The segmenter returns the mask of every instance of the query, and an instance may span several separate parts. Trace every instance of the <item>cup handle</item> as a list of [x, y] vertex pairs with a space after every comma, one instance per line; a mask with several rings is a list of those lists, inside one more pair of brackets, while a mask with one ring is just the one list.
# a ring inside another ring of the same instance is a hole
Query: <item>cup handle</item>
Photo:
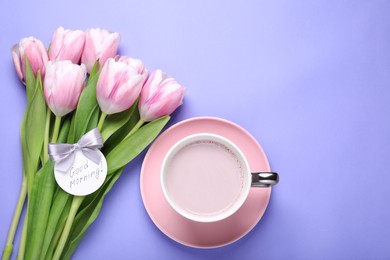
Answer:
[[255, 173], [251, 173], [252, 175], [252, 181], [251, 186], [254, 187], [270, 187], [277, 184], [279, 181], [279, 175], [275, 172], [257, 172]]

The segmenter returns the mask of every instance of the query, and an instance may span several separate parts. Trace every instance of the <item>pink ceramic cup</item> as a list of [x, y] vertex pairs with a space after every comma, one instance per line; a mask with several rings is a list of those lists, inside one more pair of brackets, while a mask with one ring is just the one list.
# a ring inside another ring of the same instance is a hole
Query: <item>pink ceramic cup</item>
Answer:
[[171, 207], [178, 213], [184, 217], [193, 221], [206, 223], [219, 221], [227, 218], [233, 214], [243, 205], [247, 198], [251, 187], [269, 187], [278, 183], [279, 179], [278, 174], [274, 172], [269, 172], [251, 173], [248, 162], [243, 153], [234, 143], [226, 138], [219, 135], [208, 133], [200, 133], [185, 137], [172, 146], [163, 159], [160, 176], [163, 193]]

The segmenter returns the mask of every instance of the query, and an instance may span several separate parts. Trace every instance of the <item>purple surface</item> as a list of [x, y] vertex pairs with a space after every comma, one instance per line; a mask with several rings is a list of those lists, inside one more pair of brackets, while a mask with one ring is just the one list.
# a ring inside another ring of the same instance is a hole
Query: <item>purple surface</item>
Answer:
[[1, 81], [0, 114], [2, 120], [0, 134], [0, 165], [2, 180], [0, 184], [0, 244], [3, 248], [21, 183], [21, 153], [19, 141], [19, 128], [25, 106], [25, 92], [14, 71], [9, 49], [21, 38], [32, 35], [43, 40], [47, 47], [54, 31], [60, 25], [70, 29], [86, 29], [90, 27], [100, 27], [120, 32], [122, 36], [121, 54], [141, 58], [150, 70], [161, 68], [188, 88], [184, 105], [175, 113], [171, 124], [195, 116], [216, 116], [230, 120], [244, 127], [258, 139], [268, 156], [273, 170], [281, 174], [281, 182], [273, 191], [269, 207], [260, 223], [243, 239], [229, 246], [208, 250], [191, 249], [170, 240], [157, 229], [149, 218], [142, 204], [139, 187], [139, 173], [144, 153], [131, 163], [104, 203], [100, 216], [87, 233], [73, 259], [260, 259], [390, 259], [390, 173], [390, 2], [385, 0], [303, 1], [124, 1], [21, 1], [1, 0], [0, 5], [0, 77]]

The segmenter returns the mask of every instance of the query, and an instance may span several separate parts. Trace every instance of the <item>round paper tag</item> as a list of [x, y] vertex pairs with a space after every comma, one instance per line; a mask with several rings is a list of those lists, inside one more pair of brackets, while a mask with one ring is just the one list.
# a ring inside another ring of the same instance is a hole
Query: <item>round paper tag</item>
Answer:
[[56, 165], [54, 169], [55, 178], [58, 184], [62, 189], [70, 194], [78, 196], [82, 196], [90, 194], [94, 192], [102, 186], [107, 175], [107, 164], [104, 155], [98, 150], [93, 151], [100, 154], [100, 163], [98, 164], [87, 158], [79, 149], [74, 152], [74, 162], [67, 172], [60, 171], [56, 169]]

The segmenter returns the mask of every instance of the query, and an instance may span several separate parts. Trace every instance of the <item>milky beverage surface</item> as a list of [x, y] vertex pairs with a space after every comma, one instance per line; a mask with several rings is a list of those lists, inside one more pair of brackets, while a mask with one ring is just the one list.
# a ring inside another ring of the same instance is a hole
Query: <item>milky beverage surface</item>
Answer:
[[222, 144], [212, 141], [204, 140], [206, 141], [196, 141], [185, 146], [178, 151], [167, 165], [166, 184], [167, 191], [172, 201], [181, 208], [193, 214], [203, 216], [215, 216], [229, 209], [238, 199], [243, 188], [243, 183], [244, 173], [241, 163], [237, 157], [230, 149]]

